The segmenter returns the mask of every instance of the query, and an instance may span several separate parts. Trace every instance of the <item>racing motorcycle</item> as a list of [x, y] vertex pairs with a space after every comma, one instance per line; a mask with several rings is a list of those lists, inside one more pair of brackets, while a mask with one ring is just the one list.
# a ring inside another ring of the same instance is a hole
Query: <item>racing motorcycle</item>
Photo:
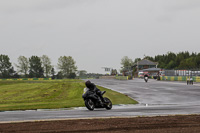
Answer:
[[148, 76], [145, 76], [144, 78], [145, 82], [148, 82]]
[[[96, 92], [92, 91], [87, 91], [83, 93], [82, 98], [84, 99], [86, 108], [91, 111], [93, 111], [95, 107], [96, 108], [107, 108], [105, 109], [110, 110], [112, 107], [112, 103], [109, 98], [105, 97], [103, 97], [104, 99], [105, 102], [102, 102], [102, 101], [98, 95], [97, 96]], [[101, 94], [103, 96], [104, 93], [105, 95], [106, 91], [102, 91]]]

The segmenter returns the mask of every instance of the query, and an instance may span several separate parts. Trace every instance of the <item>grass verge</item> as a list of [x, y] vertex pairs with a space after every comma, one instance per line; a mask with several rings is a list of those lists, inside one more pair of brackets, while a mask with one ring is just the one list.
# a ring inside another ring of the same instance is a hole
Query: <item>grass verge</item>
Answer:
[[[85, 86], [83, 81], [81, 80], [52, 80], [48, 81], [0, 81], [0, 111], [15, 110], [24, 110], [45, 109], [67, 108], [72, 107], [79, 107], [84, 106], [84, 102], [82, 98], [83, 89]], [[119, 93], [102, 87], [98, 87], [99, 89], [103, 91], [103, 90], [107, 91], [105, 95], [106, 97], [110, 98], [114, 105], [115, 104], [136, 104], [137, 102], [130, 98], [124, 95]]]

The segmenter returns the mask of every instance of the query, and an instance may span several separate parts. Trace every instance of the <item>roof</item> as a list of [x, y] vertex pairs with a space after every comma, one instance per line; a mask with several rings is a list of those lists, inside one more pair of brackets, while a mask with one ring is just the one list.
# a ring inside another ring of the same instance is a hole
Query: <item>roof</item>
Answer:
[[158, 63], [157, 62], [153, 62], [149, 60], [145, 59], [142, 60], [137, 63], [139, 65], [158, 65]]

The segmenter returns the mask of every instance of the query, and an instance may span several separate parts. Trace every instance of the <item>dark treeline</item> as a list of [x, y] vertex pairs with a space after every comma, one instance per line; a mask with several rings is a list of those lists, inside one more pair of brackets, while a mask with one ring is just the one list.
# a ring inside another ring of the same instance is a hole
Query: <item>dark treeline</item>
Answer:
[[32, 57], [28, 58], [24, 56], [19, 56], [17, 65], [15, 63], [16, 70], [14, 70], [14, 66], [13, 65], [10, 61], [10, 58], [6, 55], [1, 54], [0, 57], [0, 78], [54, 78], [60, 79], [65, 78], [75, 78], [76, 76], [77, 67], [75, 66], [75, 62], [73, 58], [70, 56], [60, 56], [59, 60], [58, 58], [57, 69], [59, 70], [56, 74], [54, 66], [51, 64], [51, 60], [50, 59], [47, 55], [43, 55], [42, 57], [34, 56], [30, 56]]
[[186, 52], [182, 52], [176, 53], [178, 54], [171, 52], [166, 53], [168, 54], [158, 55], [154, 57], [146, 56], [145, 59], [148, 59], [152, 61], [160, 63], [158, 65], [159, 68], [168, 69], [195, 69], [200, 68], [200, 53], [196, 54], [198, 53], [189, 53], [187, 50]]

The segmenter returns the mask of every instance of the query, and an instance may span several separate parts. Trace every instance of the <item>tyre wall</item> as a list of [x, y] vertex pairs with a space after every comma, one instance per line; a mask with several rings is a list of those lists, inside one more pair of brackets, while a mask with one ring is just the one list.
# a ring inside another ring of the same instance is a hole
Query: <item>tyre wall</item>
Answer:
[[[160, 77], [160, 80], [173, 81], [187, 81], [187, 79], [190, 79], [190, 76], [164, 76]], [[193, 76], [192, 78], [194, 82], [200, 82], [200, 76]]]
[[24, 80], [22, 81], [27, 80], [51, 80], [51, 78], [17, 78], [15, 79], [0, 79], [0, 81], [8, 81], [17, 80], [21, 81]]
[[116, 76], [115, 79], [120, 80], [128, 80], [130, 78], [127, 76]]

